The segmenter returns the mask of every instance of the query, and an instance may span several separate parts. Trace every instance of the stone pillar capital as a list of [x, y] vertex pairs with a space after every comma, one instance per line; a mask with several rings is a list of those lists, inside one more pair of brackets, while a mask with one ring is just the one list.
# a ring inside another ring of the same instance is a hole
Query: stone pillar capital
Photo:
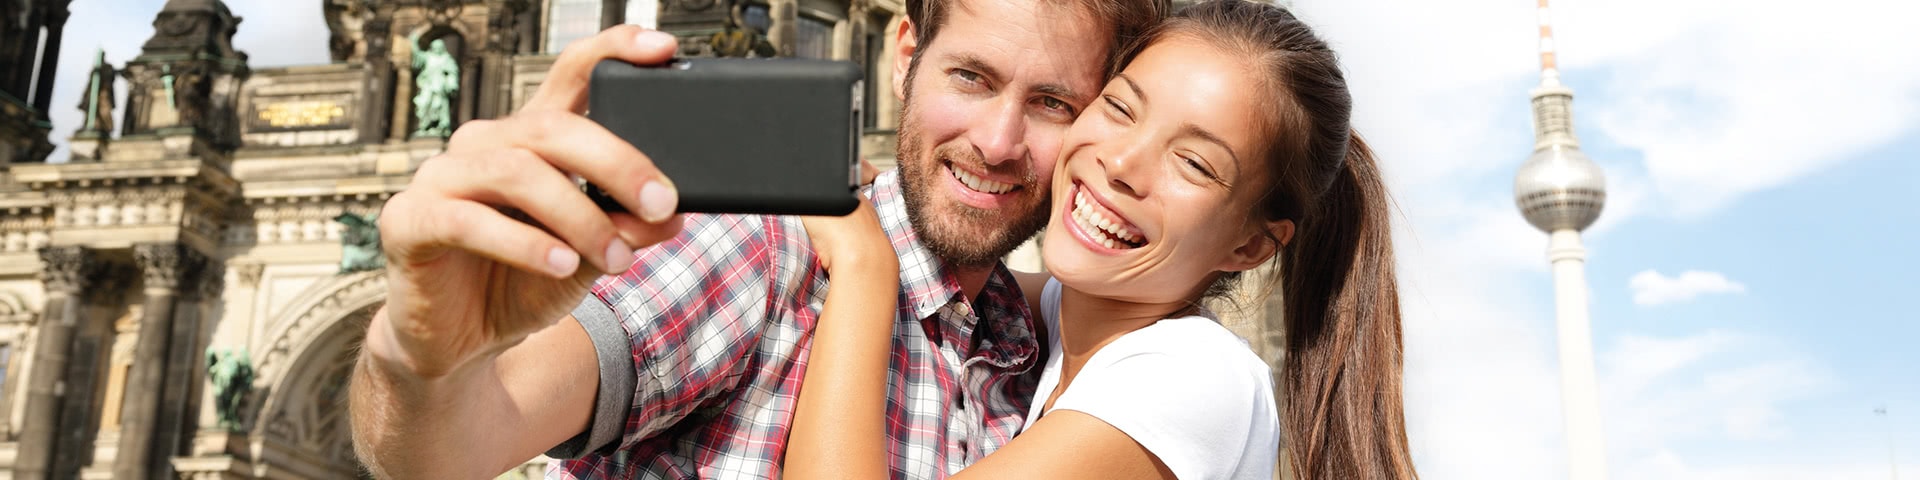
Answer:
[[40, 248], [39, 254], [45, 265], [41, 273], [48, 293], [72, 296], [84, 290], [88, 285], [99, 268], [99, 260], [93, 252], [78, 246], [56, 246]]
[[205, 260], [198, 252], [178, 243], [137, 244], [134, 248], [134, 256], [142, 272], [145, 283], [144, 288], [150, 294], [162, 291], [173, 294], [181, 293], [182, 281], [195, 278], [204, 266]]

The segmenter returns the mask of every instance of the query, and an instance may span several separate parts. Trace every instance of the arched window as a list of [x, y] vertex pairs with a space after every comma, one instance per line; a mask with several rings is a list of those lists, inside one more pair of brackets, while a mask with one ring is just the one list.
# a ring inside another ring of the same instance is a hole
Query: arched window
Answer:
[[592, 36], [600, 30], [601, 20], [600, 16], [602, 7], [600, 0], [549, 0], [546, 21], [546, 53], [556, 54], [563, 50], [566, 45], [576, 40]]

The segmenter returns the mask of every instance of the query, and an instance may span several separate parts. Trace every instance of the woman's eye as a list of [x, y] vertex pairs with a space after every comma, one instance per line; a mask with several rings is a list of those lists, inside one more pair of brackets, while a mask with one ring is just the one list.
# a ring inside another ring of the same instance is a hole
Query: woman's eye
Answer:
[[1109, 96], [1104, 96], [1103, 99], [1109, 107], [1115, 112], [1130, 120], [1133, 118], [1131, 112], [1127, 110], [1123, 104], [1113, 97]]
[[1212, 172], [1200, 161], [1191, 157], [1182, 156], [1178, 157], [1190, 168], [1199, 173], [1208, 179], [1213, 180], [1219, 180], [1217, 176]]

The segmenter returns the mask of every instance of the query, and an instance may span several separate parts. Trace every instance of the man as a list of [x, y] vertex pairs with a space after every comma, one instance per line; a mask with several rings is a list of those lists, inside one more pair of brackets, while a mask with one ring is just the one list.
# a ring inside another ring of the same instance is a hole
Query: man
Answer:
[[[725, 215], [674, 216], [675, 193], [645, 155], [581, 116], [591, 65], [607, 57], [642, 65], [662, 63], [676, 50], [671, 36], [619, 26], [571, 46], [556, 60], [547, 82], [523, 110], [504, 120], [470, 122], [454, 133], [446, 153], [422, 165], [409, 189], [390, 200], [380, 220], [389, 260], [389, 302], [373, 319], [351, 388], [356, 450], [380, 477], [480, 479], [540, 453], [586, 457], [553, 466], [549, 477], [777, 476], [804, 364], [806, 336], [817, 316], [826, 285], [797, 218]], [[938, 478], [984, 456], [1006, 442], [1022, 422], [1040, 361], [1026, 302], [998, 260], [1045, 222], [1050, 177], [1065, 128], [1096, 95], [1121, 46], [1162, 15], [1164, 0], [908, 0], [909, 19], [900, 25], [892, 79], [905, 104], [898, 172], [878, 179], [871, 197], [901, 259], [901, 298], [890, 372], [889, 435], [895, 477]], [[601, 213], [562, 172], [573, 172], [606, 189], [637, 215]]]

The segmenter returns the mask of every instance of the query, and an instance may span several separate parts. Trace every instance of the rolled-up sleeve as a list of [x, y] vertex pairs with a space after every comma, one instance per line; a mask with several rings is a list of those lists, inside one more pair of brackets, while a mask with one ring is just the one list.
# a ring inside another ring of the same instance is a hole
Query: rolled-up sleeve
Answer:
[[611, 308], [597, 296], [589, 295], [571, 313], [584, 328], [593, 343], [598, 364], [599, 378], [593, 409], [587, 429], [574, 437], [546, 452], [549, 457], [563, 459], [578, 458], [590, 452], [601, 450], [621, 437], [637, 381], [628, 338]]
[[682, 233], [673, 239], [638, 252], [634, 267], [619, 275], [602, 277], [574, 313], [592, 339], [600, 365], [599, 388], [588, 430], [547, 453], [556, 458], [574, 458], [632, 445], [672, 427], [711, 399], [736, 387], [767, 325], [780, 246], [772, 229], [780, 225], [760, 216], [724, 215], [687, 215]]

